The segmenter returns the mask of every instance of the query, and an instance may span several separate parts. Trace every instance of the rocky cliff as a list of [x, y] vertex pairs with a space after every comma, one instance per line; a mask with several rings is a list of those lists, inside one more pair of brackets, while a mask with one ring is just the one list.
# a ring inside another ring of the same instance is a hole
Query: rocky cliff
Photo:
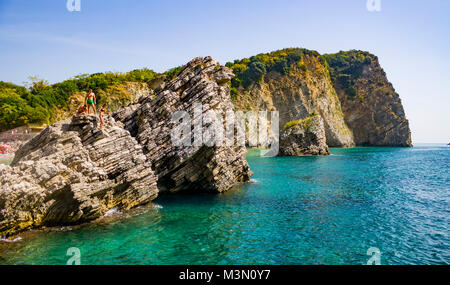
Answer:
[[[233, 108], [227, 83], [233, 76], [231, 70], [220, 65], [211, 58], [195, 58], [183, 68], [173, 80], [153, 93], [144, 94], [138, 101], [110, 116], [106, 116], [104, 129], [99, 130], [99, 120], [96, 116], [84, 115], [53, 124], [18, 150], [11, 166], [0, 165], [0, 236], [9, 236], [24, 230], [44, 226], [57, 226], [83, 223], [100, 217], [114, 207], [125, 210], [147, 203], [156, 198], [159, 192], [201, 191], [212, 192], [224, 192], [237, 183], [248, 181], [252, 173], [244, 157], [245, 147], [235, 145], [210, 145], [206, 142], [200, 144], [174, 145], [171, 134], [178, 123], [171, 117], [177, 110], [186, 111], [195, 120], [205, 120], [200, 126], [200, 133], [211, 127], [211, 122], [202, 118], [211, 110], [222, 112]], [[200, 113], [195, 115], [195, 107], [201, 104]]]
[[139, 145], [120, 124], [108, 117], [103, 131], [98, 131], [99, 119], [93, 116], [80, 116], [71, 121], [70, 119], [53, 124], [18, 150], [11, 166], [0, 165], [0, 235], [9, 235], [27, 229], [42, 226], [76, 224], [99, 218], [114, 206], [125, 210], [149, 202], [157, 196], [156, 178]]
[[[222, 66], [209, 57], [194, 59], [181, 69], [177, 77], [161, 88], [156, 90], [155, 98], [147, 97], [115, 114], [116, 119], [123, 121], [126, 127], [143, 147], [144, 152], [158, 176], [158, 187], [162, 192], [194, 191], [221, 192], [227, 190], [237, 182], [248, 181], [251, 174], [249, 167], [245, 159], [245, 148], [231, 141], [232, 147], [224, 144], [208, 146], [206, 141], [200, 145], [193, 143], [194, 133], [189, 140], [189, 146], [173, 146], [171, 139], [171, 132], [177, 124], [170, 119], [178, 111], [185, 111], [193, 121], [199, 120], [205, 130], [211, 127], [211, 123], [206, 123], [207, 111], [212, 110], [224, 117], [227, 110], [234, 110], [230, 98], [230, 88], [228, 83], [234, 76], [230, 69]], [[199, 113], [195, 113], [195, 107], [201, 102]], [[205, 134], [199, 134], [201, 138]]]
[[244, 111], [249, 109], [260, 110], [278, 110], [280, 117], [279, 126], [281, 130], [285, 124], [290, 121], [306, 118], [311, 113], [315, 113], [320, 114], [324, 121], [327, 143], [328, 145], [333, 146], [349, 147], [354, 145], [353, 137], [352, 133], [344, 121], [344, 116], [341, 109], [341, 105], [331, 81], [328, 70], [320, 60], [320, 56], [313, 53], [302, 53], [297, 62], [287, 63], [287, 70], [280, 72], [277, 70], [269, 70], [263, 77], [263, 79], [254, 83], [249, 88], [239, 87], [240, 96], [237, 96], [233, 102], [237, 108]]
[[349, 51], [325, 56], [330, 67], [330, 71], [334, 85], [340, 100], [344, 114], [345, 121], [353, 132], [355, 143], [362, 146], [412, 146], [411, 133], [399, 95], [388, 80], [384, 71], [381, 67], [377, 57], [367, 52], [355, 51]]
[[323, 120], [320, 115], [314, 114], [310, 114], [306, 119], [288, 122], [284, 127], [280, 140], [280, 146], [279, 155], [282, 156], [318, 155], [329, 155], [330, 153], [326, 141], [326, 135]]
[[237, 60], [227, 64], [238, 76], [233, 80], [231, 93], [234, 105], [241, 110], [278, 110], [280, 114], [280, 130], [289, 121], [304, 119], [310, 113], [315, 112], [323, 118], [328, 146], [411, 146], [411, 137], [408, 123], [399, 96], [388, 81], [384, 72], [380, 66], [376, 57], [366, 52], [352, 51], [329, 55], [320, 55], [314, 51], [292, 48], [255, 56], [248, 59]]

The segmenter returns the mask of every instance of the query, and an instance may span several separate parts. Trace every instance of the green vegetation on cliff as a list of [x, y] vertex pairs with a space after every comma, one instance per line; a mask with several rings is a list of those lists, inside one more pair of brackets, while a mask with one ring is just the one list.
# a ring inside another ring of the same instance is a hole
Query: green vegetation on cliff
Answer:
[[310, 114], [305, 119], [301, 120], [296, 120], [288, 122], [285, 124], [283, 130], [287, 130], [293, 127], [301, 125], [300, 126], [304, 129], [306, 129], [311, 126], [311, 124], [316, 116], [318, 116], [319, 115], [314, 112]]
[[127, 82], [149, 82], [159, 76], [159, 74], [149, 69], [139, 69], [125, 73], [98, 73], [90, 75], [80, 75], [68, 80], [51, 85], [43, 79], [31, 78], [32, 82], [28, 88], [5, 82], [0, 82], [0, 131], [10, 129], [15, 127], [33, 123], [38, 124], [49, 124], [60, 118], [62, 113], [70, 112], [73, 94], [78, 94], [82, 97], [82, 93], [92, 88], [97, 95], [97, 102], [100, 104], [104, 102], [110, 103], [108, 96], [115, 96], [119, 102], [117, 104], [122, 105], [128, 103], [129, 99], [125, 91], [119, 86]]
[[[377, 57], [367, 52], [355, 50], [333, 54], [320, 55], [318, 52], [300, 48], [289, 48], [267, 53], [263, 53], [250, 57], [226, 63], [227, 67], [231, 68], [236, 76], [229, 82], [231, 98], [237, 109], [249, 110], [276, 106], [287, 114], [298, 111], [289, 107], [298, 93], [314, 91], [318, 94], [331, 94], [337, 100], [331, 98], [334, 114], [348, 113], [363, 106], [374, 109], [379, 103], [374, 99], [381, 98], [389, 104], [394, 120], [406, 121], [398, 95], [387, 80], [384, 72], [378, 63]], [[51, 85], [44, 80], [33, 78], [31, 83], [27, 88], [0, 81], [0, 131], [28, 124], [48, 124], [66, 118], [75, 112], [76, 108], [83, 102], [85, 92], [92, 88], [96, 94], [98, 104], [108, 103], [111, 111], [127, 104], [133, 99], [132, 95], [142, 87], [157, 88], [163, 81], [167, 82], [178, 74], [183, 66], [179, 66], [160, 74], [148, 69], [140, 69], [125, 73], [99, 73], [88, 75], [82, 75]], [[261, 93], [259, 89], [251, 87], [258, 82], [265, 82], [275, 90], [280, 90], [275, 94], [289, 95], [285, 98], [277, 97]], [[367, 128], [356, 142], [360, 144], [375, 144], [364, 136], [370, 132]], [[324, 116], [325, 122], [334, 122], [337, 118]], [[309, 113], [314, 110], [317, 100], [307, 108]], [[336, 129], [342, 130], [346, 124], [337, 124]], [[357, 133], [362, 126], [352, 127], [353, 132]], [[282, 123], [299, 117], [291, 115]], [[322, 77], [324, 84], [320, 85], [315, 84]], [[383, 114], [383, 110], [377, 110], [377, 114]], [[293, 100], [291, 103], [287, 103], [286, 98]], [[130, 87], [130, 82], [136, 83]], [[331, 84], [327, 83], [331, 77]], [[299, 87], [306, 89], [299, 91]], [[346, 123], [352, 126], [351, 122]]]
[[301, 61], [304, 55], [310, 55], [320, 57], [322, 62], [325, 63], [325, 62], [318, 52], [299, 48], [289, 48], [268, 53], [260, 54], [247, 58], [226, 63], [226, 66], [232, 69], [236, 76], [231, 83], [233, 88], [237, 88], [242, 87], [246, 88], [250, 87], [253, 83], [261, 81], [264, 77], [264, 75], [270, 72], [277, 72], [283, 75], [289, 74], [293, 64], [296, 64], [301, 70], [306, 71], [307, 69], [306, 65]]
[[335, 54], [328, 54], [324, 55], [326, 60], [329, 65], [329, 69], [332, 80], [334, 84], [339, 84], [342, 89], [346, 91], [346, 94], [351, 97], [355, 98], [358, 94], [355, 85], [356, 80], [360, 77], [363, 71], [364, 66], [373, 63], [371, 62], [378, 59], [375, 56], [367, 52], [355, 50], [349, 51], [341, 51]]
[[411, 146], [411, 133], [409, 127], [409, 123], [406, 117], [399, 95], [389, 81], [383, 69], [380, 65], [377, 57], [367, 52], [353, 50], [345, 52], [341, 52], [324, 56], [329, 64], [330, 75], [335, 89], [338, 95], [347, 124], [352, 131], [356, 145], [371, 146]]
[[268, 53], [264, 53], [232, 62], [226, 63], [226, 66], [232, 69], [236, 76], [231, 83], [232, 88], [244, 87], [246, 89], [250, 87], [253, 83], [263, 80], [265, 74], [272, 72], [277, 72], [283, 75], [288, 75], [294, 64], [301, 70], [305, 72], [308, 68], [302, 60], [303, 55], [308, 55], [318, 57], [319, 62], [329, 70], [332, 79], [334, 83], [338, 83], [342, 88], [346, 90], [349, 96], [356, 97], [357, 91], [354, 85], [356, 79], [360, 77], [364, 66], [371, 63], [378, 58], [368, 52], [356, 50], [346, 51], [341, 51], [335, 54], [330, 54], [320, 55], [318, 52], [301, 48], [288, 48]]

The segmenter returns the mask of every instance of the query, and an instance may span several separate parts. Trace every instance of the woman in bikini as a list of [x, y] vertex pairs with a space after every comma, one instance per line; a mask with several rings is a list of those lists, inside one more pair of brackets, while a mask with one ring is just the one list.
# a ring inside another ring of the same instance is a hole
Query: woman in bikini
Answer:
[[78, 117], [78, 116], [83, 114], [87, 114], [88, 110], [87, 106], [85, 105], [83, 105], [79, 107], [76, 113], [73, 117], [73, 118]]
[[85, 102], [88, 108], [88, 114], [91, 107], [96, 115], [96, 98], [95, 94], [92, 89], [89, 89], [89, 91], [85, 98]]
[[107, 108], [107, 104], [105, 104], [97, 111], [99, 111], [100, 125], [99, 129], [102, 130], [104, 124], [104, 120], [103, 115], [106, 114]]

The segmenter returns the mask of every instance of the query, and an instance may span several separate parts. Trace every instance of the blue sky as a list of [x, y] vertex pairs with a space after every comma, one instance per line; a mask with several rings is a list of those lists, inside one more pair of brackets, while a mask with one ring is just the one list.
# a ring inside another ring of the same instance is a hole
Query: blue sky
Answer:
[[381, 12], [369, 12], [366, 7], [367, 0], [280, 0], [276, 1], [260, 0], [158, 0], [81, 0], [81, 12], [69, 12], [66, 8], [66, 0], [0, 0], [0, 80], [22, 84], [30, 76], [38, 76], [54, 83], [78, 74], [111, 71], [125, 72], [137, 68], [148, 67], [160, 72], [185, 63], [194, 57], [210, 55], [222, 63], [232, 60], [288, 47], [303, 47], [325, 53], [354, 49], [367, 50], [377, 55], [390, 80], [400, 95], [413, 133], [413, 142], [450, 142], [450, 136], [450, 28], [450, 1], [381, 0]]

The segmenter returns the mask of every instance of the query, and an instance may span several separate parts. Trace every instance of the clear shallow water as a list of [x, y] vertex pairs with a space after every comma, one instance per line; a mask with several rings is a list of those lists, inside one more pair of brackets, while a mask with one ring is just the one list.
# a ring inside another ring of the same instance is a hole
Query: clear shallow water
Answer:
[[410, 148], [369, 148], [331, 149], [332, 155], [327, 157], [262, 158], [255, 156], [256, 150], [249, 151], [248, 160], [254, 173], [254, 183], [241, 186], [234, 190], [220, 195], [172, 196], [160, 197], [155, 202], [162, 207], [137, 216], [107, 224], [88, 225], [76, 230], [35, 234], [33, 238], [0, 248], [0, 264], [65, 264], [68, 258], [66, 254], [68, 247], [78, 247], [81, 251], [81, 264], [365, 264], [370, 257], [366, 253], [371, 246], [381, 249], [381, 264], [450, 264], [450, 240], [449, 236], [450, 216], [450, 148], [442, 146], [426, 146]]
[[6, 155], [0, 154], [0, 164], [3, 164], [10, 165], [14, 158], [14, 155]]

